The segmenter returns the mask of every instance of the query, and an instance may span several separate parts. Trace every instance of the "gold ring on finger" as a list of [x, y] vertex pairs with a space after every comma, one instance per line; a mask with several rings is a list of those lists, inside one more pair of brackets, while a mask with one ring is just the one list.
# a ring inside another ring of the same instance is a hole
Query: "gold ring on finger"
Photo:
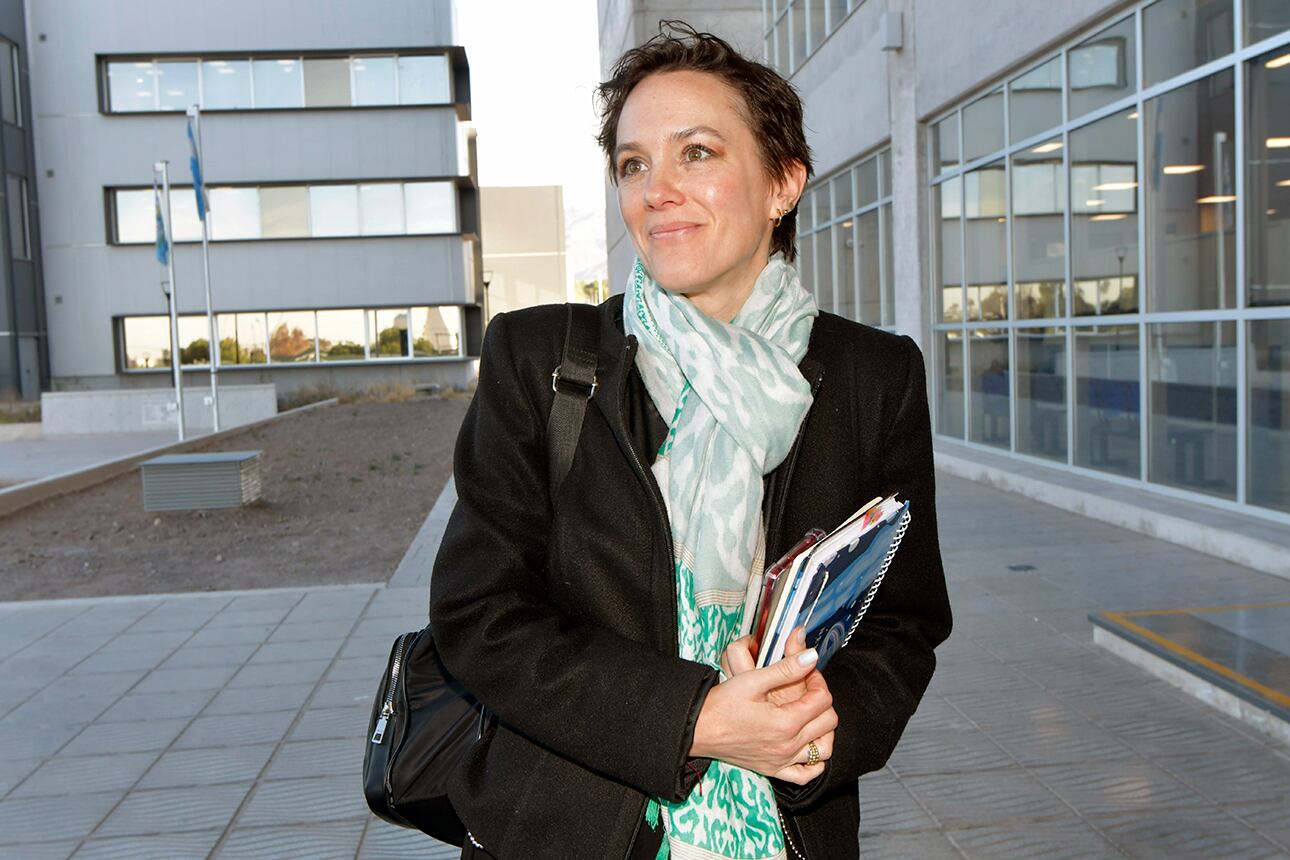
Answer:
[[806, 763], [808, 766], [817, 764], [821, 758], [818, 747], [813, 740], [807, 744], [808, 750], [808, 757]]

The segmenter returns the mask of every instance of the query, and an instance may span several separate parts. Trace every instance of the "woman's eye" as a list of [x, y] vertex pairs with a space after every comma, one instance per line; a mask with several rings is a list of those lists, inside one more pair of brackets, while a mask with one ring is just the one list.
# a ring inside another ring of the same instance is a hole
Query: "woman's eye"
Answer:
[[619, 169], [619, 177], [634, 175], [637, 171], [631, 169], [634, 165], [638, 165], [640, 163], [635, 159], [630, 159], [622, 164]]
[[[705, 146], [694, 144], [687, 148], [685, 154], [688, 160], [703, 160], [712, 155], [712, 151]], [[696, 152], [701, 154], [703, 157], [699, 159], [693, 159], [689, 156]]]

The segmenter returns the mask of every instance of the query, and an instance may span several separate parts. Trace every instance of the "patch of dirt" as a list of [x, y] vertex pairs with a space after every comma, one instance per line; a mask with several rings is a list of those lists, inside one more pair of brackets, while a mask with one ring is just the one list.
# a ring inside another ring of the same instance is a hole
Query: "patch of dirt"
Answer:
[[143, 509], [141, 472], [137, 469], [99, 485], [51, 499], [0, 519], [0, 601], [388, 581], [449, 477], [454, 443], [468, 404], [466, 397], [415, 399], [402, 402], [344, 403], [320, 407], [200, 446], [195, 451], [261, 450], [262, 499], [246, 507], [182, 512], [148, 512]]

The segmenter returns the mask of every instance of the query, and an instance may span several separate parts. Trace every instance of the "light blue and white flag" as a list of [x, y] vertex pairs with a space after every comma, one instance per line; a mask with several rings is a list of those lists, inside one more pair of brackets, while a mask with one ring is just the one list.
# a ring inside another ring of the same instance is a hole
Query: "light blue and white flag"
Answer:
[[157, 260], [163, 265], [168, 265], [169, 244], [162, 209], [160, 190], [154, 184], [155, 216], [156, 226], [155, 253]]
[[200, 158], [194, 127], [195, 114], [189, 112], [187, 124], [187, 133], [190, 149], [190, 170], [192, 175], [198, 215], [200, 220], [205, 221], [209, 205], [206, 189], [204, 183]]

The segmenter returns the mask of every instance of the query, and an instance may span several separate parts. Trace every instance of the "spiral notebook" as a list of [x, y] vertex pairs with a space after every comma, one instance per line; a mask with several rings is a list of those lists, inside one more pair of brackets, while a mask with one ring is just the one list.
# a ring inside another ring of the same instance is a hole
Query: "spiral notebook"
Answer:
[[756, 634], [757, 666], [766, 666], [783, 657], [787, 636], [798, 626], [806, 626], [806, 647], [818, 649], [817, 668], [821, 668], [849, 641], [873, 599], [897, 551], [910, 522], [909, 501], [901, 502], [894, 496], [873, 499], [827, 536], [814, 529], [763, 576], [753, 577], [746, 596], [743, 635]]

